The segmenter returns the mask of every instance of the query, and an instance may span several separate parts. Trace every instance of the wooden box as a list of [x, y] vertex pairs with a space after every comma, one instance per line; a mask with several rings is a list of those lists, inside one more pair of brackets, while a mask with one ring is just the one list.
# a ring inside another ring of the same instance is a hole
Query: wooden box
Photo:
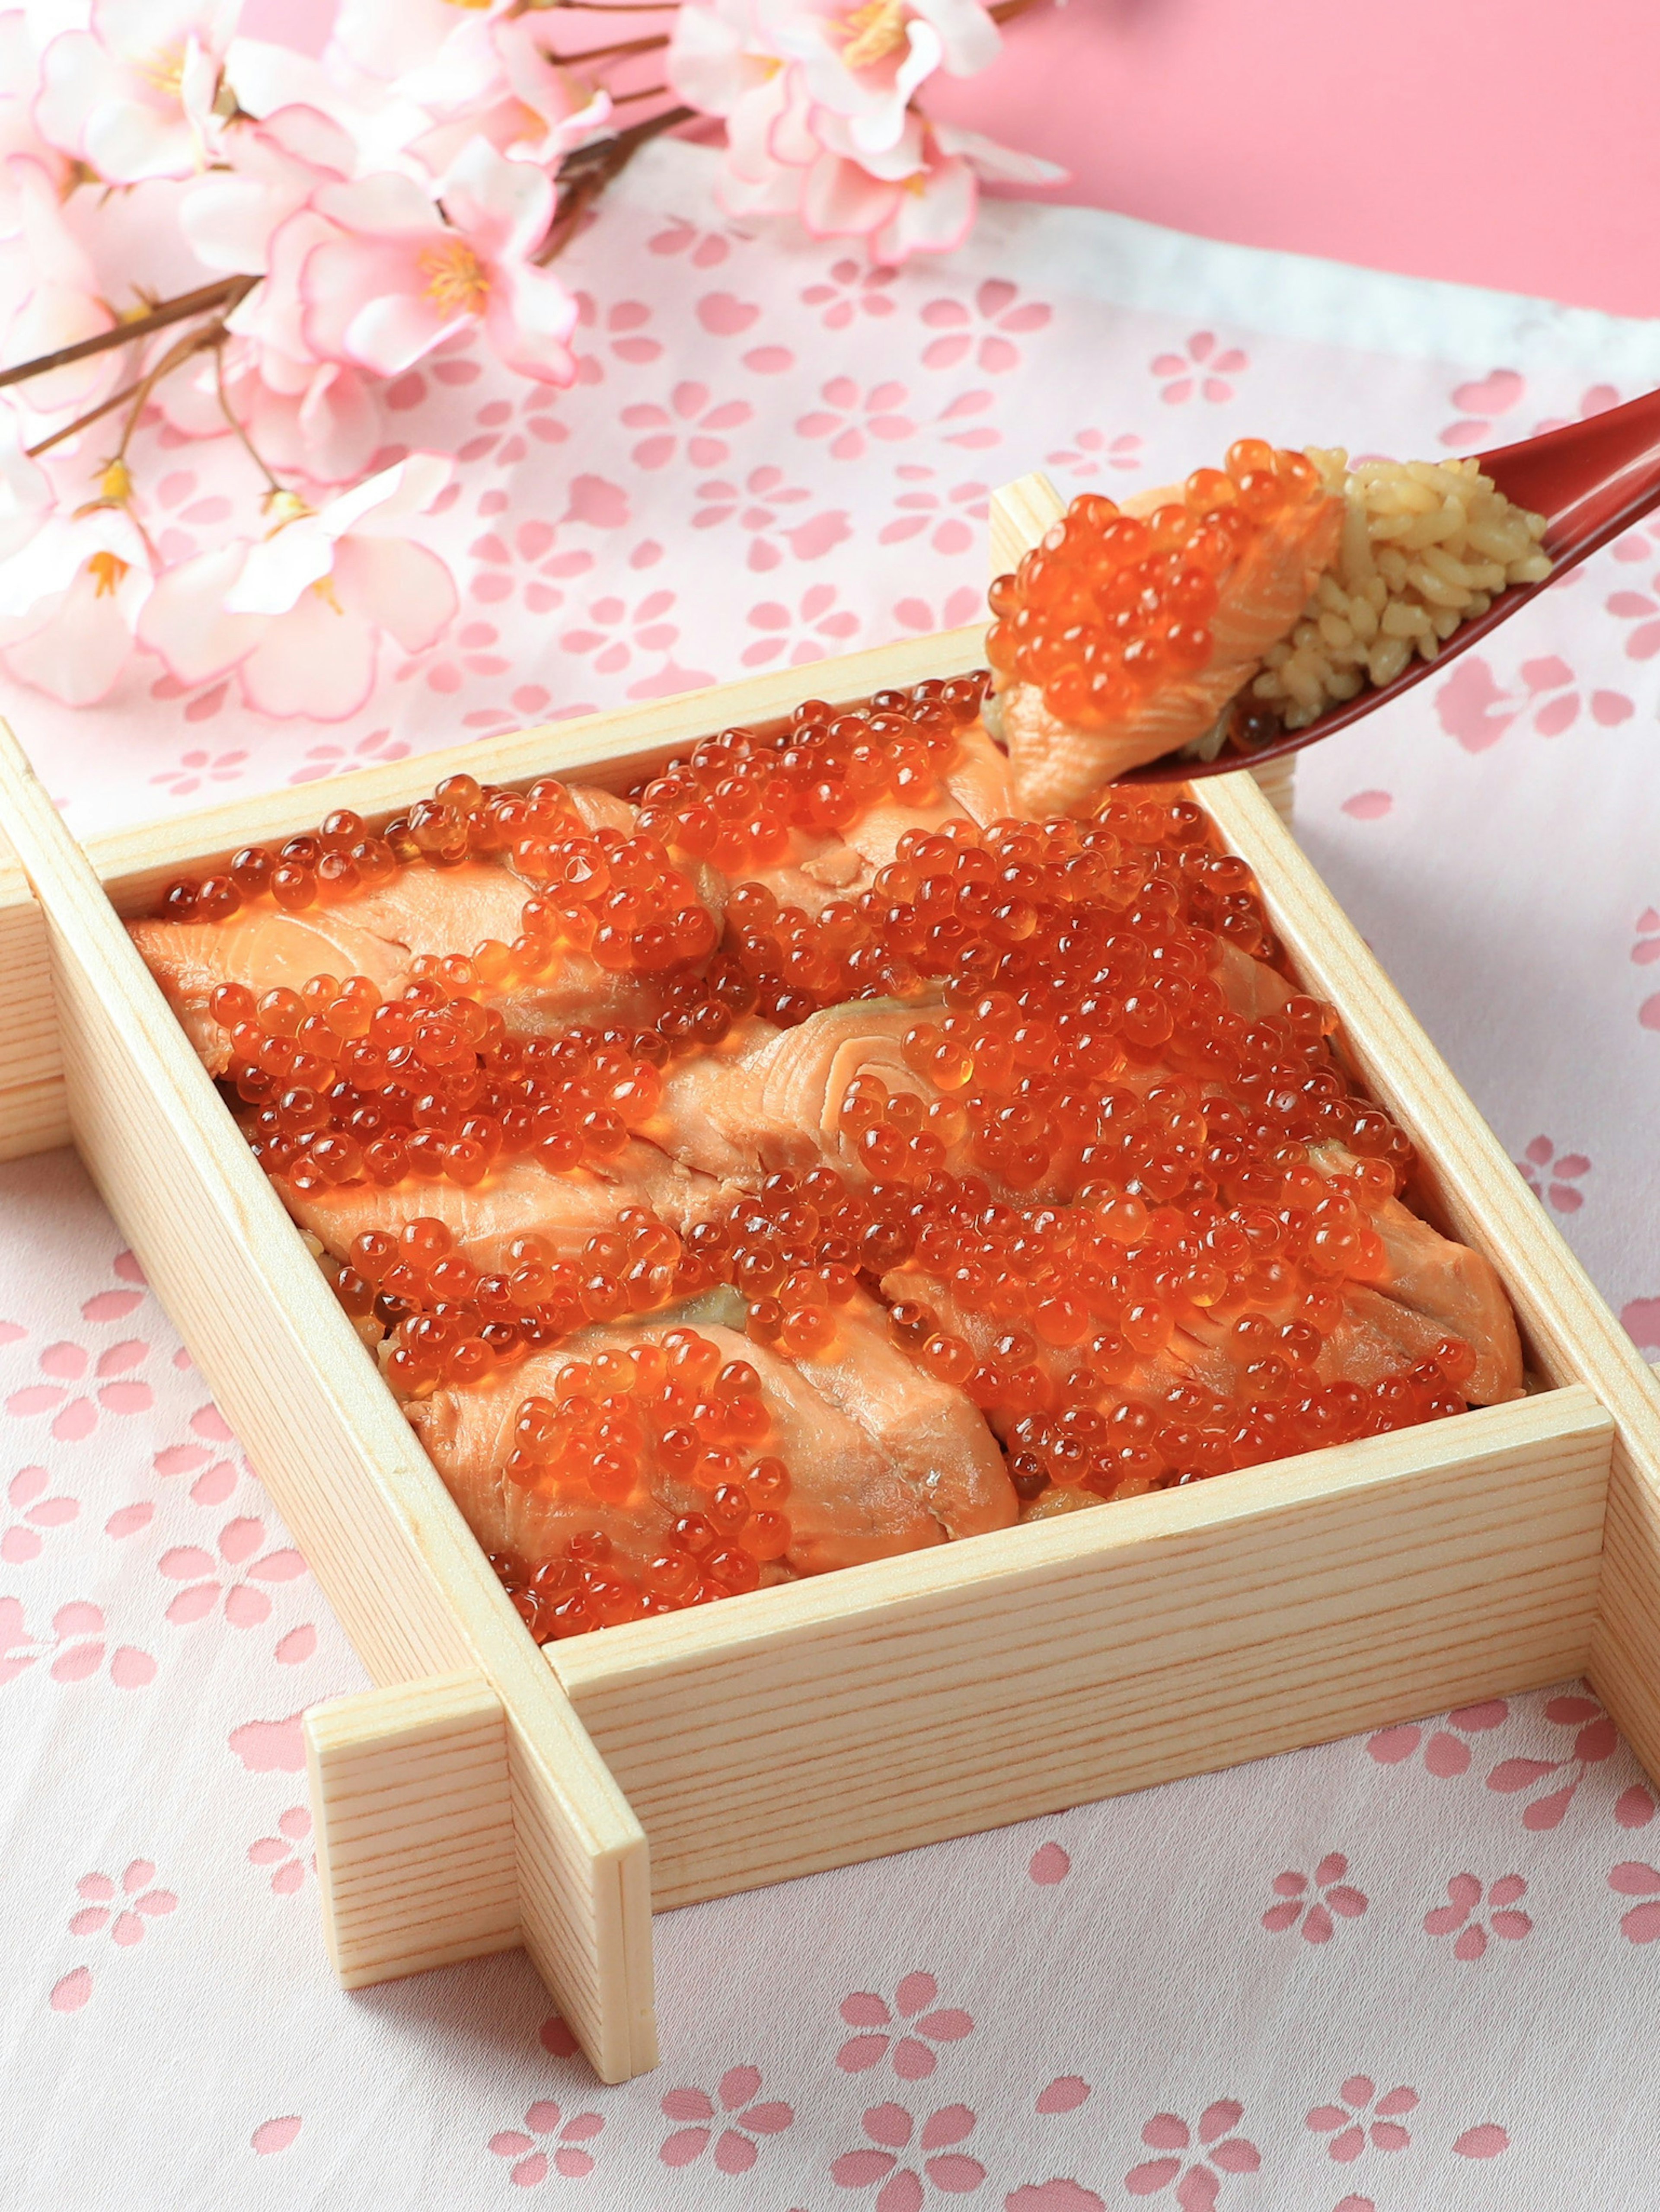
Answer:
[[[1536, 1392], [1517, 1402], [1171, 1491], [537, 1649], [248, 1151], [122, 928], [173, 877], [307, 826], [320, 794], [306, 786], [76, 846], [10, 738], [0, 760], [0, 817], [19, 857], [0, 865], [0, 1154], [74, 1140], [378, 1687], [312, 1711], [307, 1727], [328, 1945], [342, 1982], [356, 1985], [523, 1943], [603, 2079], [621, 2081], [655, 2063], [651, 1913], [1584, 1672], [1651, 1769], [1660, 1766], [1660, 1393], [1645, 1364], [1248, 774], [1199, 787], [1225, 842], [1248, 862], [1306, 988], [1334, 1002], [1364, 1078], [1420, 1147], [1445, 1226], [1492, 1258], [1517, 1310]], [[382, 822], [459, 767], [502, 785], [552, 773], [623, 786], [708, 731], [781, 714], [809, 679], [790, 672], [372, 769], [331, 783], [327, 800]], [[836, 702], [976, 665], [982, 634], [970, 629], [813, 665], [812, 690]], [[999, 495], [993, 520], [999, 567], [1009, 565], [1055, 512], [1049, 486], [1031, 478]]]

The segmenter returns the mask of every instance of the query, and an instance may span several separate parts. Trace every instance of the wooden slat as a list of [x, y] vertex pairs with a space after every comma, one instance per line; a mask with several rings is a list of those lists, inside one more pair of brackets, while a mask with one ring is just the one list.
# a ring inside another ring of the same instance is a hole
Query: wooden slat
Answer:
[[357, 1987], [515, 1947], [520, 1942], [516, 1843], [508, 1764], [507, 1718], [500, 1699], [481, 1675], [460, 1673], [371, 1691], [313, 1707], [303, 1720], [325, 1939], [336, 1974], [345, 1987]]
[[877, 689], [907, 687], [926, 678], [958, 674], [982, 665], [984, 624], [920, 638], [903, 639], [805, 668], [781, 669], [727, 685], [619, 708], [576, 720], [543, 725], [349, 774], [329, 781], [234, 800], [161, 823], [100, 835], [87, 845], [95, 869], [121, 915], [151, 911], [157, 894], [173, 876], [252, 843], [272, 843], [314, 827], [321, 811], [349, 807], [369, 821], [380, 823], [433, 789], [444, 776], [462, 771], [501, 786], [525, 785], [540, 776], [564, 777], [618, 790], [657, 769], [672, 756], [719, 728], [775, 723], [804, 697], [818, 696], [836, 703], [862, 699]]
[[1561, 1679], [1584, 1666], [1592, 1633], [1612, 1423], [1589, 1391], [1577, 1388], [1092, 1510], [552, 1647], [551, 1662], [650, 1835], [659, 1906], [691, 1902], [1338, 1736], [1412, 1714]]
[[11, 846], [0, 835], [0, 1161], [68, 1143], [70, 1132], [50, 981], [46, 921]]
[[83, 1158], [365, 1663], [382, 1684], [459, 1670], [482, 1674], [506, 1708], [524, 1942], [602, 2077], [617, 2081], [653, 2064], [648, 1859], [643, 1832], [300, 1241], [75, 843], [8, 731], [0, 730], [0, 811], [46, 915], [71, 1122]]

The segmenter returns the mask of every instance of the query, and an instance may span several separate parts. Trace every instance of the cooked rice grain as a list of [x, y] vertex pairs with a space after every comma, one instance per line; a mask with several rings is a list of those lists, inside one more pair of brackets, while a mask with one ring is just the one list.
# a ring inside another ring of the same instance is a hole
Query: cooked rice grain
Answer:
[[1472, 459], [1432, 462], [1366, 461], [1350, 471], [1343, 449], [1309, 449], [1328, 489], [1347, 498], [1345, 525], [1335, 567], [1323, 576], [1291, 637], [1269, 649], [1252, 695], [1273, 707], [1288, 729], [1303, 727], [1335, 703], [1353, 698], [1367, 684], [1385, 685], [1401, 673], [1414, 653], [1431, 660], [1461, 623], [1485, 612], [1505, 586], [1542, 580], [1553, 565], [1540, 546], [1546, 519], [1511, 505]]

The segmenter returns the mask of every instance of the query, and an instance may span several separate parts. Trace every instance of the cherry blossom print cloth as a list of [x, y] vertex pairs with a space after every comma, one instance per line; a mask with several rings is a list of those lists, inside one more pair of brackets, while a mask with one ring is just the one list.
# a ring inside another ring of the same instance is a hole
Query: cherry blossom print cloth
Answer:
[[[257, 1480], [70, 1154], [0, 1168], [0, 1905], [5, 1918], [0, 2205], [44, 2212], [566, 2203], [602, 2212], [1100, 2212], [1142, 2202], [1170, 2212], [1647, 2212], [1660, 2128], [1660, 1827], [1654, 1791], [1583, 1684], [1400, 1721], [1368, 1736], [664, 1917], [656, 1927], [662, 2067], [624, 2087], [600, 2086], [517, 1954], [346, 1996], [330, 1980], [319, 1936], [299, 1716], [366, 1680]], [[715, 214], [707, 153], [662, 144], [629, 171], [563, 264], [585, 301], [575, 389], [527, 392], [458, 343], [388, 389], [385, 447], [458, 455], [457, 490], [416, 532], [455, 569], [465, 611], [429, 651], [383, 661], [370, 708], [342, 724], [259, 719], [229, 680], [188, 692], [142, 657], [106, 706], [75, 715], [7, 681], [3, 703], [80, 833], [261, 789], [329, 775], [518, 724], [678, 690], [824, 655], [972, 618], [982, 600], [988, 489], [1039, 465], [1067, 493], [1134, 491], [1213, 460], [1239, 434], [1404, 456], [1480, 451], [1660, 382], [1660, 328], [1186, 239], [1100, 214], [995, 204], [954, 258], [874, 273], [835, 248], [744, 237]], [[1639, 1342], [1660, 1352], [1660, 1170], [1650, 1134], [1660, 1059], [1660, 526], [1618, 543], [1435, 680], [1303, 762], [1297, 830]], [[218, 544], [250, 490], [232, 441], [178, 442], [157, 422], [134, 441], [134, 475], [170, 558]]]

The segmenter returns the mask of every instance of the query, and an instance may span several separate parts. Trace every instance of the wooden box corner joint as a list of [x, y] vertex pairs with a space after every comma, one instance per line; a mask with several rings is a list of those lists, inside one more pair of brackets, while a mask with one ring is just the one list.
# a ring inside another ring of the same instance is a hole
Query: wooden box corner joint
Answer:
[[[1660, 1765], [1660, 1397], [1654, 1379], [1280, 819], [1289, 779], [1268, 796], [1246, 770], [1198, 789], [1220, 839], [1254, 871], [1274, 929], [1307, 988], [1335, 1006], [1354, 1067], [1414, 1141], [1444, 1225], [1493, 1261], [1517, 1310], [1538, 1390], [1524, 1400], [1181, 1488], [537, 1648], [232, 1121], [122, 927], [174, 878], [306, 829], [318, 803], [312, 787], [227, 803], [200, 815], [76, 843], [9, 732], [1, 732], [0, 933], [0, 1158], [72, 1138], [377, 1687], [315, 1709], [305, 1721], [329, 1952], [350, 1986], [523, 1944], [602, 2079], [618, 2081], [655, 2063], [651, 1913], [1585, 1671], [1646, 1764]], [[331, 781], [330, 800], [380, 825], [452, 772], [520, 787], [548, 775], [628, 787], [721, 726], [775, 722], [799, 696], [803, 673], [792, 670], [365, 770]], [[834, 704], [976, 666], [984, 634], [974, 627], [813, 665], [812, 690]], [[1027, 477], [991, 502], [995, 564], [1009, 568], [1061, 511], [1047, 480]]]

